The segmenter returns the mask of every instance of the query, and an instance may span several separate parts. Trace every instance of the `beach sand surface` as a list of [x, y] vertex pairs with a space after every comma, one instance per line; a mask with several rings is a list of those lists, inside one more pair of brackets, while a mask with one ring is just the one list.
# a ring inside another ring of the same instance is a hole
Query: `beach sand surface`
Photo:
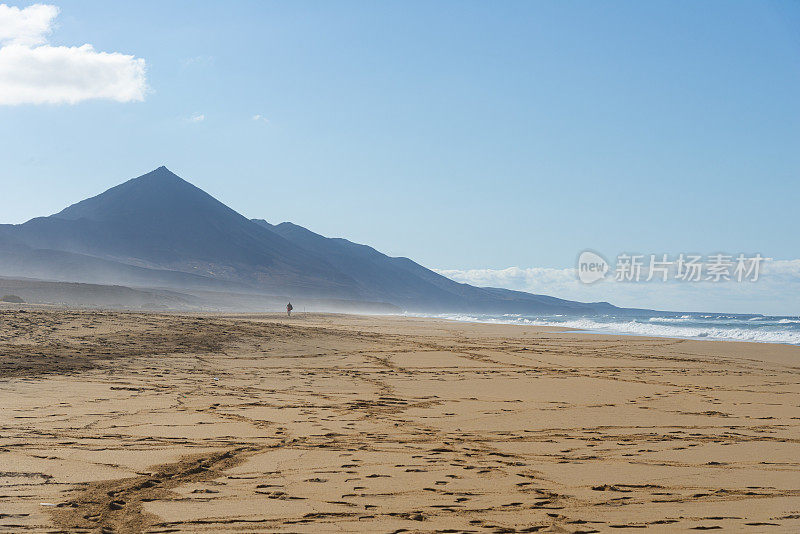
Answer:
[[800, 532], [800, 348], [794, 346], [584, 334], [551, 328], [461, 323], [419, 318], [334, 315], [178, 315], [5, 307], [0, 312], [0, 532], [478, 532], [525, 532], [690, 531], [712, 529], [758, 532]]

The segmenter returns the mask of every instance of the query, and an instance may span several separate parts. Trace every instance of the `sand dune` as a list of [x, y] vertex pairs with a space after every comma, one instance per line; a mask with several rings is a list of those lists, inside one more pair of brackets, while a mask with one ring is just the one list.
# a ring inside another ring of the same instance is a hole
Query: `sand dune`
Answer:
[[465, 324], [417, 318], [316, 315], [287, 318], [276, 315], [164, 315], [133, 313], [5, 309], [0, 312], [0, 531], [141, 532], [294, 532], [361, 531], [588, 532], [639, 529], [658, 531], [718, 529], [784, 533], [800, 531], [800, 348], [776, 345], [590, 335], [521, 326]]

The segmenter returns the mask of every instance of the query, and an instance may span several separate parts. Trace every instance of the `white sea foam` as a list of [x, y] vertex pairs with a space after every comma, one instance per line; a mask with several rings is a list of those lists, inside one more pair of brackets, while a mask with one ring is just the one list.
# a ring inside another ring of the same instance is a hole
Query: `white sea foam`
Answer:
[[[777, 326], [770, 328], [760, 328], [725, 325], [696, 324], [692, 324], [692, 319], [659, 317], [635, 319], [578, 317], [571, 319], [558, 319], [517, 316], [516, 317], [502, 316], [498, 317], [479, 315], [453, 314], [440, 314], [435, 317], [461, 321], [501, 324], [515, 324], [572, 328], [578, 330], [660, 337], [681, 338], [696, 338], [800, 345], [800, 331], [788, 330]], [[658, 324], [665, 319], [673, 319], [686, 322], [683, 324]], [[798, 319], [780, 319], [779, 324], [800, 323]], [[708, 316], [725, 320], [728, 316]], [[739, 325], [746, 325], [745, 320]]]
[[691, 320], [690, 316], [685, 315], [680, 317], [652, 317], [648, 319], [649, 322], [660, 323], [684, 323]]
[[602, 323], [588, 319], [579, 319], [571, 321], [566, 321], [560, 325], [585, 330], [595, 330], [661, 337], [695, 338], [696, 337], [729, 340], [796, 344], [800, 344], [800, 332], [757, 330], [746, 328], [733, 328], [718, 326], [713, 327], [705, 326], [684, 326], [664, 325], [640, 323], [635, 321]]

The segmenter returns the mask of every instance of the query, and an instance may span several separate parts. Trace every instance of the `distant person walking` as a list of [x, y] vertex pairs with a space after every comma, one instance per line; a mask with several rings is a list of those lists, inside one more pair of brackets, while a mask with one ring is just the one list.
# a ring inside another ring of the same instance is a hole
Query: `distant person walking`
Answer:
[[293, 309], [293, 307], [291, 303], [289, 302], [286, 307], [287, 312], [287, 316], [289, 317], [291, 316], [291, 312]]

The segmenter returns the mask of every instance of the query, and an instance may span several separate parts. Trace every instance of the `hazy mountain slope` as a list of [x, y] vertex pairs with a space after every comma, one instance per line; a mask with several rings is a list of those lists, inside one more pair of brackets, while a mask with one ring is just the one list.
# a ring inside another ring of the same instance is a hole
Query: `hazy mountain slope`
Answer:
[[34, 249], [4, 235], [0, 234], [0, 275], [4, 276], [34, 278], [45, 280], [106, 284], [121, 284], [146, 287], [177, 287], [194, 289], [240, 291], [248, 289], [242, 284], [221, 280], [189, 273], [159, 269], [145, 268], [85, 255], [50, 249]]
[[50, 304], [72, 306], [97, 306], [107, 308], [168, 309], [196, 309], [199, 299], [190, 295], [164, 290], [144, 290], [115, 285], [104, 285], [70, 282], [58, 282], [24, 279], [13, 279], [0, 277], [0, 294], [11, 294], [19, 296], [28, 304]]
[[329, 239], [291, 223], [283, 223], [273, 226], [262, 220], [254, 220], [259, 224], [272, 230], [296, 245], [324, 258], [337, 269], [348, 274], [358, 281], [359, 285], [366, 294], [376, 298], [383, 297], [393, 302], [408, 305], [425, 303], [430, 305], [438, 303], [456, 306], [458, 299], [454, 293], [444, 290], [414, 274], [404, 267], [394, 264], [393, 259], [367, 246], [354, 243], [344, 239]]
[[340, 238], [327, 238], [298, 225], [288, 222], [272, 225], [262, 219], [252, 220], [295, 244], [323, 257], [337, 268], [350, 274], [371, 294], [382, 294], [390, 301], [414, 309], [420, 307], [433, 311], [440, 310], [510, 313], [541, 311], [585, 311], [599, 307], [612, 307], [606, 303], [586, 304], [546, 296], [495, 288], [481, 288], [456, 282], [403, 257], [390, 257], [368, 246], [359, 244]]

